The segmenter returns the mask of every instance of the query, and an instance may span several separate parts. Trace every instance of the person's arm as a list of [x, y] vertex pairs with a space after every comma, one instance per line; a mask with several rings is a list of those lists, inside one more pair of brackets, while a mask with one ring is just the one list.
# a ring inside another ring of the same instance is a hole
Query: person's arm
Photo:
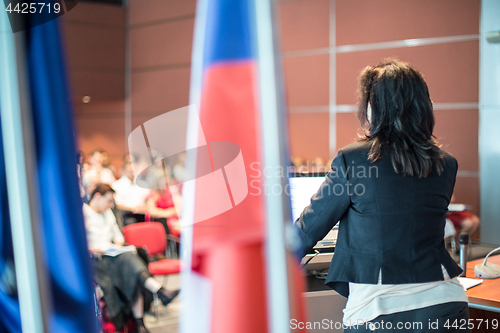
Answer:
[[129, 211], [135, 214], [145, 214], [147, 211], [148, 210], [146, 205], [137, 206], [135, 207], [131, 207], [124, 205], [117, 204], [116, 207], [121, 210], [128, 211]]
[[123, 246], [125, 243], [124, 237], [121, 231], [118, 226], [117, 221], [116, 223], [116, 218], [113, 213], [111, 209], [106, 210], [106, 215], [107, 223], [113, 224], [112, 225], [112, 240], [113, 244], [120, 246]]
[[123, 185], [121, 178], [113, 183], [112, 187], [115, 191], [115, 204], [117, 209], [124, 211], [129, 211], [135, 214], [145, 214], [147, 209], [144, 200], [142, 205], [137, 205], [131, 206], [127, 195], [130, 195], [130, 191], [136, 190], [132, 188]]
[[112, 170], [108, 168], [102, 168], [101, 171], [101, 181], [102, 183], [106, 183], [110, 185], [114, 183], [116, 180], [116, 179]]
[[348, 209], [350, 204], [350, 198], [348, 192], [349, 185], [346, 164], [341, 150], [331, 164], [332, 169], [325, 178], [325, 182], [321, 185], [319, 190], [311, 199], [310, 205], [305, 208], [300, 217], [296, 220], [295, 224], [299, 229], [299, 234], [302, 241], [302, 255], [305, 255], [320, 240], [324, 238], [340, 219]]
[[179, 233], [181, 232], [181, 220], [179, 219], [175, 219], [175, 218], [173, 219], [169, 219], [167, 223], [172, 232]]

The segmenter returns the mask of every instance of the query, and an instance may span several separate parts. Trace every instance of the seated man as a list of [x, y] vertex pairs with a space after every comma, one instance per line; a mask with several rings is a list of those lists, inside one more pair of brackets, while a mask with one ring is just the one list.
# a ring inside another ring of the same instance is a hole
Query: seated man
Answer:
[[124, 162], [122, 169], [122, 177], [113, 183], [112, 187], [116, 193], [115, 200], [117, 207], [120, 210], [123, 217], [123, 223], [125, 226], [133, 223], [145, 221], [146, 205], [146, 198], [150, 190], [142, 188], [135, 184], [133, 170], [131, 162]]
[[115, 217], [111, 209], [114, 204], [114, 191], [108, 184], [98, 184], [90, 196], [89, 204], [84, 204], [83, 208], [89, 249], [92, 254], [96, 282], [100, 285], [107, 308], [115, 326], [119, 331], [125, 325], [127, 315], [131, 313], [136, 320], [138, 333], [148, 333], [143, 321], [143, 297], [140, 289], [143, 288], [157, 294], [164, 305], [169, 304], [177, 295], [179, 291], [169, 293], [153, 278], [143, 260], [135, 252], [125, 252], [115, 256], [105, 255], [111, 248], [124, 245], [124, 238], [117, 225]]

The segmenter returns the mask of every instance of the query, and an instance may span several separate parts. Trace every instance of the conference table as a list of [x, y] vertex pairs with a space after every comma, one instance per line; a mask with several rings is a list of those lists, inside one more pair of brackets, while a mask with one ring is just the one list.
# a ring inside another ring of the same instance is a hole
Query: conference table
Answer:
[[[467, 290], [469, 301], [470, 314], [474, 325], [473, 333], [484, 333], [492, 331], [485, 330], [486, 322], [492, 323], [492, 319], [500, 321], [500, 278], [491, 280], [483, 279], [483, 283]], [[317, 279], [312, 276], [308, 276], [308, 292], [304, 294], [311, 322], [321, 322], [325, 317], [336, 323], [342, 321], [343, 310], [347, 299], [341, 296], [323, 284], [324, 280]], [[320, 253], [311, 260], [307, 265], [307, 270], [321, 272], [327, 269], [334, 253]], [[485, 258], [468, 262], [467, 266], [466, 277], [475, 279], [474, 270], [475, 265], [482, 262]], [[342, 329], [334, 329], [329, 330], [319, 329], [314, 329], [310, 330], [311, 333], [336, 332], [342, 332]], [[488, 263], [495, 263], [500, 265], [500, 255], [488, 257]], [[479, 328], [480, 318], [483, 325]]]
[[[483, 279], [483, 283], [467, 290], [467, 294], [469, 299], [469, 307], [484, 310], [500, 313], [500, 278], [495, 279]], [[484, 258], [476, 260], [467, 263], [466, 277], [471, 278], [476, 278], [474, 272], [474, 268], [476, 264], [481, 264]], [[500, 266], [500, 255], [496, 255], [488, 258], [487, 263], [494, 263]]]

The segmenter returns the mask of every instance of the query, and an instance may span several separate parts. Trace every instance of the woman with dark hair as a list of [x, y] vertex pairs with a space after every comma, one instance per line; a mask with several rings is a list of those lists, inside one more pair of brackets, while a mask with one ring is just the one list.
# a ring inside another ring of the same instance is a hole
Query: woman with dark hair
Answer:
[[340, 149], [324, 182], [296, 222], [305, 254], [340, 220], [338, 238], [335, 251], [325, 283], [348, 299], [344, 313], [345, 332], [360, 332], [404, 330], [415, 332], [448, 332], [468, 318], [467, 296], [457, 277], [462, 271], [447, 252], [444, 242], [444, 230], [446, 213], [453, 191], [458, 166], [455, 158], [437, 146], [433, 134], [434, 120], [432, 103], [423, 75], [408, 64], [395, 60], [389, 60], [374, 66], [369, 66], [362, 71], [359, 79], [360, 97], [358, 117], [367, 135], [358, 142]]

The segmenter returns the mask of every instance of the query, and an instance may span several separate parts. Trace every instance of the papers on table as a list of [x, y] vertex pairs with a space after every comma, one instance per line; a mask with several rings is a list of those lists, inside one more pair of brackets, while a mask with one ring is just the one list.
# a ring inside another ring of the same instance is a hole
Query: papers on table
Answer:
[[482, 283], [484, 281], [481, 279], [475, 279], [463, 277], [458, 277], [458, 279], [461, 284], [464, 288], [466, 290], [478, 285]]
[[112, 246], [105, 251], [104, 250], [104, 255], [113, 257], [126, 252], [136, 252], [136, 249], [134, 245], [124, 246], [112, 245]]
[[451, 212], [458, 212], [470, 210], [470, 206], [465, 204], [450, 203], [448, 207], [448, 210]]

